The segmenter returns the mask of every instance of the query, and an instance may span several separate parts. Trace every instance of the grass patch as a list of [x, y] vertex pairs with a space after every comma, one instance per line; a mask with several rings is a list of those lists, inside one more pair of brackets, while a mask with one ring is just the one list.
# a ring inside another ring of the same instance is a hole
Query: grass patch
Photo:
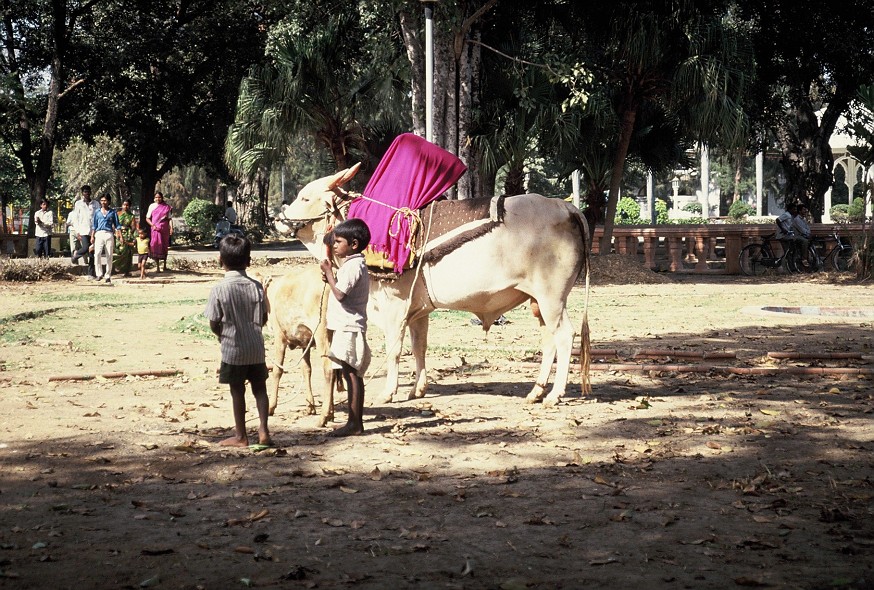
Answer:
[[202, 313], [198, 313], [185, 317], [173, 324], [172, 329], [177, 332], [187, 334], [198, 340], [215, 340], [215, 336], [210, 329], [209, 322]]

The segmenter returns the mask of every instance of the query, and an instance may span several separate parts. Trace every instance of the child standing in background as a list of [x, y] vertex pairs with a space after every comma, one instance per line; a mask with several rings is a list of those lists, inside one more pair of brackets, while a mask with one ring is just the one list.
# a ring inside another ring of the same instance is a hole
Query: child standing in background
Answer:
[[145, 229], [141, 228], [138, 231], [138, 236], [136, 239], [136, 244], [138, 256], [138, 265], [140, 273], [140, 279], [146, 279], [146, 266], [149, 256], [149, 238], [147, 237]]

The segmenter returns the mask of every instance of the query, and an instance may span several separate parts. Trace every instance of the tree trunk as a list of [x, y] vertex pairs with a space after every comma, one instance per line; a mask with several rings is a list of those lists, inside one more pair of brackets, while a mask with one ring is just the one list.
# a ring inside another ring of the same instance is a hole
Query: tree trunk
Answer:
[[263, 227], [268, 217], [267, 204], [269, 193], [269, 185], [270, 173], [266, 168], [259, 167], [254, 176], [242, 181], [236, 192], [235, 204], [241, 222], [254, 227]]
[[808, 99], [798, 103], [776, 127], [776, 134], [781, 150], [781, 162], [787, 181], [785, 198], [787, 202], [804, 203], [810, 210], [815, 223], [820, 223], [824, 212], [824, 194], [832, 186], [834, 158], [829, 142], [842, 109], [840, 100], [830, 103], [819, 120], [813, 106]]
[[734, 181], [733, 186], [733, 192], [730, 204], [732, 204], [740, 198], [740, 184], [742, 179], [745, 151], [742, 149], [738, 149], [736, 153]]
[[146, 221], [146, 216], [148, 208], [153, 201], [156, 188], [158, 182], [167, 172], [173, 168], [173, 164], [168, 160], [158, 166], [159, 156], [155, 149], [142, 151], [140, 163], [136, 169], [137, 176], [140, 178], [141, 186], [139, 201], [139, 227], [145, 228], [149, 227]]
[[[433, 45], [434, 67], [432, 118], [433, 142], [459, 157], [468, 167], [468, 171], [458, 183], [457, 198], [470, 198], [478, 195], [483, 183], [478, 179], [479, 159], [468, 142], [468, 135], [479, 99], [479, 71], [481, 55], [478, 46], [466, 42], [469, 37], [479, 35], [476, 26], [481, 17], [495, 5], [498, 0], [486, 0], [480, 7], [473, 7], [463, 4], [437, 3], [433, 10]], [[412, 68], [411, 98], [414, 132], [424, 137], [426, 128], [425, 115], [425, 78], [424, 16], [419, 2], [408, 2], [400, 10], [400, 21], [402, 34]], [[445, 13], [452, 10], [465, 11], [453, 16]], [[454, 21], [462, 23], [454, 29], [449, 23]], [[451, 199], [456, 189], [449, 191]]]
[[411, 64], [411, 108], [413, 133], [422, 137], [426, 136], [425, 113], [425, 94], [426, 94], [424, 73], [425, 69], [425, 57], [423, 20], [419, 15], [421, 7], [416, 4], [402, 6], [399, 12], [399, 23], [408, 59]]
[[525, 194], [525, 189], [524, 183], [525, 177], [524, 168], [524, 164], [521, 162], [510, 166], [507, 172], [504, 185], [504, 194], [510, 196]]
[[611, 252], [612, 244], [612, 235], [620, 188], [624, 170], [624, 164], [629, 148], [636, 120], [637, 106], [631, 96], [625, 98], [625, 106], [621, 110], [621, 120], [620, 133], [610, 179], [610, 188], [604, 222], [604, 230], [599, 251], [599, 255], [606, 255]]

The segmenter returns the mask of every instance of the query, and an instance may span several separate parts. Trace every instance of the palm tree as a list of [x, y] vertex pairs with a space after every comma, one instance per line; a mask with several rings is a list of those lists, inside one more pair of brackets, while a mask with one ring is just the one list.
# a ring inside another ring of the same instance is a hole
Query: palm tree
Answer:
[[624, 169], [641, 113], [647, 110], [662, 111], [667, 119], [676, 121], [681, 133], [703, 143], [716, 142], [732, 147], [746, 140], [745, 118], [736, 98], [742, 92], [751, 68], [744, 59], [747, 55], [740, 38], [729, 20], [716, 17], [706, 18], [689, 3], [680, 3], [677, 8], [662, 10], [657, 2], [647, 3], [622, 3], [607, 16], [609, 27], [600, 19], [585, 20], [565, 19], [565, 22], [589, 22], [585, 42], [589, 56], [595, 56], [595, 65], [588, 70], [598, 82], [591, 90], [593, 95], [602, 95], [604, 99], [594, 100], [589, 96], [583, 112], [609, 104], [614, 111], [618, 129], [610, 175], [610, 186], [600, 253], [610, 253], [613, 224]]
[[252, 69], [242, 83], [235, 120], [226, 140], [226, 160], [233, 173], [249, 178], [261, 168], [268, 168], [283, 161], [299, 138], [309, 136], [316, 145], [328, 153], [336, 169], [348, 167], [353, 159], [368, 160], [368, 142], [376, 129], [398, 129], [390, 123], [401, 116], [402, 82], [392, 73], [401, 70], [400, 50], [392, 51], [393, 45], [367, 43], [358, 11], [345, 11], [329, 18], [318, 28], [291, 27], [284, 30], [270, 50], [271, 64]]

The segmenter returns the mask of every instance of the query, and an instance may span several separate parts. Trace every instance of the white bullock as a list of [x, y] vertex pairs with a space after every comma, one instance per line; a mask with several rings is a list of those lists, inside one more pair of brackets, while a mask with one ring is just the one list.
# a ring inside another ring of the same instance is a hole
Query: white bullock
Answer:
[[[448, 248], [446, 236], [427, 242], [419, 254], [422, 261], [418, 268], [407, 270], [394, 281], [371, 280], [368, 320], [380, 326], [386, 337], [387, 381], [382, 403], [390, 402], [398, 387], [399, 362], [405, 328], [409, 327], [413, 354], [416, 362], [416, 383], [408, 399], [423, 397], [427, 387], [425, 365], [429, 314], [436, 309], [463, 310], [477, 316], [486, 330], [504, 313], [529, 300], [542, 325], [542, 361], [538, 377], [526, 399], [531, 403], [542, 400], [547, 405], [556, 404], [564, 393], [567, 384], [574, 331], [566, 306], [568, 296], [579, 277], [585, 272], [588, 299], [588, 227], [578, 210], [563, 200], [528, 194], [505, 198], [502, 222], [476, 238]], [[316, 180], [305, 186], [291, 205], [285, 205], [273, 225], [283, 235], [296, 235], [315, 257], [324, 258], [323, 238], [328, 229], [343, 219], [349, 200], [355, 196], [341, 188], [357, 174], [359, 164], [334, 175]], [[589, 340], [587, 320], [584, 313], [582, 328], [581, 377], [584, 394], [588, 389]], [[552, 390], [543, 398], [555, 359], [556, 372]], [[474, 232], [478, 221], [459, 228], [462, 232], [469, 226]], [[427, 215], [422, 215], [426, 233], [428, 225]], [[428, 254], [443, 249], [441, 253], [429, 258]]]

